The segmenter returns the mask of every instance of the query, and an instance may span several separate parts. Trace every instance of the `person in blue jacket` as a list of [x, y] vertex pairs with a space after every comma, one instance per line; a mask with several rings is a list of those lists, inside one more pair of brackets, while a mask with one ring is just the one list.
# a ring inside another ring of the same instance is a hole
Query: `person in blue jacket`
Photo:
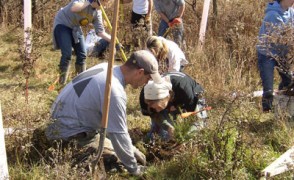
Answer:
[[[288, 50], [287, 46], [270, 42], [269, 37], [274, 35], [272, 34], [283, 34], [283, 28], [286, 26], [294, 27], [294, 12], [293, 8], [294, 0], [277, 0], [269, 3], [265, 11], [265, 16], [261, 25], [259, 33], [259, 45], [257, 45], [258, 63], [258, 67], [260, 72], [260, 76], [262, 81], [263, 90], [262, 103], [262, 107], [264, 112], [268, 112], [272, 109], [273, 93], [274, 66], [278, 66], [277, 58], [281, 59], [285, 58]], [[291, 81], [284, 73], [279, 72], [281, 78], [281, 82], [279, 85], [279, 90], [283, 89], [289, 85]]]

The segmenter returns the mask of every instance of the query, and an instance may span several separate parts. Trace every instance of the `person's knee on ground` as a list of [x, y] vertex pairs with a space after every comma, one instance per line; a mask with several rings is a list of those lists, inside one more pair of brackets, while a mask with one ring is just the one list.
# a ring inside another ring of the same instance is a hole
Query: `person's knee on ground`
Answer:
[[191, 134], [201, 130], [207, 126], [205, 117], [204, 119], [199, 119], [195, 122], [193, 122], [189, 129], [188, 133], [186, 134]]
[[288, 86], [290, 85], [292, 81], [291, 78], [290, 78], [284, 74], [280, 73], [279, 72], [281, 79], [281, 81], [279, 85], [278, 89], [281, 90], [289, 88]]

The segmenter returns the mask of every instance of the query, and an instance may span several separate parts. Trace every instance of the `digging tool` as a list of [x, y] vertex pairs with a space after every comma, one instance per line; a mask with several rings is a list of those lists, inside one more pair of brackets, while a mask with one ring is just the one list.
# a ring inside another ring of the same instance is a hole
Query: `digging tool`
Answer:
[[170, 27], [168, 28], [167, 29], [164, 34], [163, 37], [166, 38], [169, 33], [171, 29]]
[[173, 23], [173, 25], [168, 27], [165, 32], [163, 36], [165, 39], [169, 33], [173, 27], [174, 28], [176, 26], [178, 26], [181, 22], [182, 24], [182, 20], [179, 18], [175, 18], [172, 23]]
[[[104, 9], [100, 1], [101, 0], [97, 0], [97, 2], [100, 7], [100, 9], [102, 13], [103, 17], [105, 20], [107, 24], [111, 31], [112, 31], [112, 27], [108, 17], [106, 14]], [[125, 54], [122, 48], [120, 48], [121, 55], [124, 62], [126, 62], [127, 59]], [[119, 40], [116, 38], [115, 39], [117, 44], [120, 44]]]
[[110, 48], [110, 58], [108, 64], [107, 76], [105, 89], [104, 100], [102, 115], [102, 120], [101, 127], [100, 132], [99, 130], [100, 136], [99, 145], [97, 153], [97, 158], [93, 163], [92, 165], [93, 169], [93, 174], [95, 171], [95, 169], [102, 155], [102, 154], [104, 147], [104, 143], [106, 135], [106, 130], [108, 123], [108, 117], [111, 89], [112, 76], [113, 72], [114, 56], [115, 40], [117, 40], [116, 38], [117, 30], [119, 6], [119, 0], [115, 0], [113, 24], [114, 27], [112, 28]]
[[183, 113], [181, 114], [181, 118], [186, 118], [192, 115], [194, 115], [200, 112], [207, 110], [211, 110], [213, 108], [210, 106], [208, 106], [198, 111], [190, 112]]
[[48, 91], [52, 91], [55, 90], [55, 85], [58, 83], [59, 79], [59, 75], [54, 82], [48, 87]]

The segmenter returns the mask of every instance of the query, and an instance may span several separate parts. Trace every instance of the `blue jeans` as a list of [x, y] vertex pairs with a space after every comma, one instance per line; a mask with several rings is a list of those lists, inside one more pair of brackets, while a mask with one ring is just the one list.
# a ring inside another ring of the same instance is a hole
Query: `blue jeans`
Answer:
[[62, 69], [68, 67], [69, 64], [71, 59], [72, 53], [72, 48], [73, 48], [76, 54], [76, 63], [74, 63], [78, 65], [82, 65], [85, 63], [86, 55], [86, 51], [83, 34], [78, 35], [79, 43], [75, 44], [74, 39], [72, 33], [72, 29], [66, 26], [60, 24], [55, 27], [54, 32], [54, 36], [56, 40], [56, 42], [58, 46], [61, 50], [61, 58], [59, 67]]
[[108, 48], [109, 44], [109, 42], [103, 39], [101, 39], [98, 41], [98, 45], [95, 46], [93, 50], [93, 55], [96, 56], [101, 56], [106, 49]]
[[[273, 94], [274, 74], [274, 67], [278, 65], [276, 61], [276, 60], [271, 57], [263, 55], [258, 52], [258, 67], [260, 72], [260, 76], [262, 81], [263, 90], [262, 103], [263, 111], [268, 111], [272, 109]], [[287, 76], [282, 73], [279, 72], [280, 78], [281, 76], [281, 81], [279, 85], [279, 90], [280, 90], [289, 85], [291, 81]]]
[[176, 116], [179, 112], [177, 111], [173, 112], [169, 112], [166, 110], [164, 110], [160, 112], [155, 114], [154, 116], [151, 116], [151, 128], [149, 133], [147, 134], [148, 138], [151, 138], [152, 140], [153, 133], [155, 133], [159, 135], [163, 140], [167, 140], [170, 138], [168, 132], [168, 128], [172, 126], [173, 127], [176, 120]]
[[[177, 26], [172, 28], [170, 32], [173, 34], [173, 38], [175, 43], [177, 43], [180, 47], [183, 41], [184, 31], [183, 23], [181, 23], [181, 24]], [[163, 36], [167, 30], [169, 28], [168, 23], [167, 23], [163, 20], [161, 20], [159, 26], [158, 32], [158, 36]], [[167, 36], [166, 34], [165, 37]]]

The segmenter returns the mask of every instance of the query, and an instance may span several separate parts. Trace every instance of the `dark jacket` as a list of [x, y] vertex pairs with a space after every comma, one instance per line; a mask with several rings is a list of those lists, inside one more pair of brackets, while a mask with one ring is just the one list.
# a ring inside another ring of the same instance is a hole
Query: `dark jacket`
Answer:
[[[190, 111], [194, 111], [196, 107], [198, 100], [198, 96], [204, 91], [200, 84], [196, 82], [196, 81], [186, 74], [179, 72], [171, 72], [164, 74], [163, 77], [168, 76], [169, 76], [172, 84], [172, 89], [174, 93], [174, 99], [168, 104], [167, 108], [173, 106], [177, 108], [181, 108], [183, 110]], [[140, 94], [140, 100], [141, 110], [144, 116], [145, 115], [150, 115], [150, 110], [148, 110], [148, 106], [147, 105], [144, 101], [144, 88], [143, 88]]]

